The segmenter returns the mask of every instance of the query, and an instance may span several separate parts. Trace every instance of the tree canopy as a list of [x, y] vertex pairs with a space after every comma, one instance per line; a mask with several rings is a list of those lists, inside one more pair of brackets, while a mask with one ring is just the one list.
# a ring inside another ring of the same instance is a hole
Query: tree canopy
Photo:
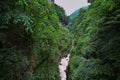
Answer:
[[[87, 0], [92, 4], [87, 8], [81, 8], [78, 14], [73, 20], [69, 20], [69, 17], [65, 13], [64, 9], [58, 5], [54, 4], [54, 0], [51, 2], [48, 0], [0, 0], [0, 80], [60, 80], [59, 74], [58, 63], [61, 57], [65, 56], [71, 52], [70, 61], [67, 71], [68, 80], [120, 80], [120, 8], [119, 3], [120, 5], [120, 0]], [[71, 45], [74, 48], [71, 51]]]
[[73, 55], [70, 61], [69, 71], [69, 76], [70, 80], [119, 80], [120, 78], [119, 71], [120, 67], [119, 63], [120, 59], [120, 44], [119, 46], [120, 40], [120, 16], [119, 18], [120, 14], [119, 13], [120, 9], [119, 5], [118, 5], [120, 1], [117, 2], [113, 0], [90, 0], [88, 1], [92, 3], [91, 4], [88, 9], [81, 9], [81, 11], [77, 17], [76, 18], [74, 22], [72, 22], [72, 32], [74, 33], [76, 41], [76, 45], [73, 51], [74, 54]]

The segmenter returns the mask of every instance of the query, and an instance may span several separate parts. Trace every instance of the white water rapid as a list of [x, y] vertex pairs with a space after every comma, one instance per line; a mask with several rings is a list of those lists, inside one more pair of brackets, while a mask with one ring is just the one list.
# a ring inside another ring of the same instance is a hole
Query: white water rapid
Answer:
[[67, 57], [63, 57], [59, 63], [59, 71], [61, 80], [66, 80], [67, 76], [66, 78], [66, 69], [68, 65], [70, 54], [68, 54]]
[[66, 71], [69, 61], [71, 53], [74, 47], [74, 38], [72, 41], [71, 48], [69, 54], [65, 57], [63, 57], [60, 61], [58, 65], [59, 67], [60, 80], [66, 80], [67, 76], [66, 75]]

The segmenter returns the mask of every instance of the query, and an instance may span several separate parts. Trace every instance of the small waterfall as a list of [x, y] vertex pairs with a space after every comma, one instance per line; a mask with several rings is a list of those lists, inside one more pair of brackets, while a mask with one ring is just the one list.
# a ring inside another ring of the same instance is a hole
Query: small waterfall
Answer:
[[61, 80], [66, 80], [67, 76], [66, 75], [66, 70], [68, 65], [70, 54], [68, 54], [67, 57], [63, 57], [59, 63], [59, 71]]

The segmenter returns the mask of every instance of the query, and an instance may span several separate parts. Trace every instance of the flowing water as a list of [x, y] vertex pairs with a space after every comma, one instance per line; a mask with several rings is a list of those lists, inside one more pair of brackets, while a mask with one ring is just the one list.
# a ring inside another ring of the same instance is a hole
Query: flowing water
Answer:
[[67, 76], [66, 75], [66, 70], [68, 65], [70, 54], [68, 54], [67, 57], [63, 57], [59, 63], [59, 71], [61, 80], [66, 80]]
[[71, 48], [68, 55], [67, 56], [62, 58], [60, 61], [58, 66], [59, 66], [60, 79], [61, 80], [66, 80], [67, 76], [66, 75], [66, 71], [69, 61], [71, 53], [74, 47], [74, 38], [72, 41]]

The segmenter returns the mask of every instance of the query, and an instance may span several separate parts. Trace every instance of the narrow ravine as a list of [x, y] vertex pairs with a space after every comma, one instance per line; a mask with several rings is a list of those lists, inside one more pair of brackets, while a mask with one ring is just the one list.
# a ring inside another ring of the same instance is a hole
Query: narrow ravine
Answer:
[[74, 47], [74, 40], [73, 38], [70, 51], [68, 55], [62, 58], [61, 59], [59, 62], [59, 66], [58, 64], [59, 68], [60, 80], [66, 80], [67, 76], [66, 77], [66, 72], [69, 61], [71, 53]]
[[66, 75], [66, 70], [68, 65], [70, 54], [69, 54], [65, 57], [63, 57], [59, 63], [59, 67], [60, 79], [62, 80], [66, 80], [67, 76]]

